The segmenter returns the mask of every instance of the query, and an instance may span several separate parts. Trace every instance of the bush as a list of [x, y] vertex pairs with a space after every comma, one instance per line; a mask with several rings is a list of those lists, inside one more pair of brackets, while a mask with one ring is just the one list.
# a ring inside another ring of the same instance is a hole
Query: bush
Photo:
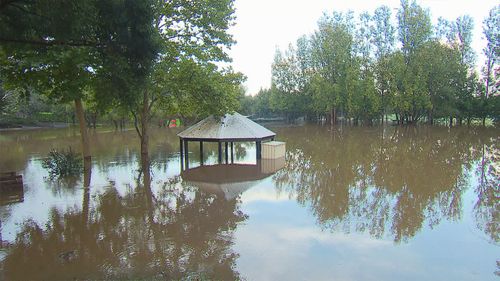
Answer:
[[83, 168], [81, 156], [72, 151], [71, 147], [69, 147], [68, 150], [63, 150], [60, 152], [54, 149], [50, 151], [47, 158], [43, 160], [42, 167], [48, 170], [50, 178], [63, 178], [69, 176], [76, 176], [81, 174]]

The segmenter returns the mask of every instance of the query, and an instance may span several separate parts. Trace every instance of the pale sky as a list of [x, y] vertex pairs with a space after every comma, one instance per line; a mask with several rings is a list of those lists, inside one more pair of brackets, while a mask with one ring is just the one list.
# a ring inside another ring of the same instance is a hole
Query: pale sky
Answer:
[[[394, 19], [400, 0], [369, 1], [365, 0], [235, 0], [236, 12], [236, 24], [230, 30], [237, 42], [228, 53], [233, 59], [232, 67], [236, 70], [248, 76], [245, 85], [248, 94], [256, 94], [260, 88], [269, 88], [271, 81], [271, 66], [276, 49], [285, 50], [290, 43], [294, 44], [301, 35], [310, 34], [317, 28], [317, 22], [324, 12], [330, 14], [334, 11], [355, 11], [356, 17], [363, 11], [368, 11], [371, 15], [378, 6], [385, 5], [392, 8]], [[469, 14], [474, 20], [474, 29], [473, 46], [477, 55], [476, 64], [483, 64], [483, 58], [481, 54], [484, 43], [482, 31], [482, 22], [487, 16], [490, 9], [499, 3], [498, 0], [421, 0], [417, 1], [422, 7], [430, 9], [433, 24], [437, 24], [437, 18], [442, 17], [449, 20], [453, 20], [462, 15]]]

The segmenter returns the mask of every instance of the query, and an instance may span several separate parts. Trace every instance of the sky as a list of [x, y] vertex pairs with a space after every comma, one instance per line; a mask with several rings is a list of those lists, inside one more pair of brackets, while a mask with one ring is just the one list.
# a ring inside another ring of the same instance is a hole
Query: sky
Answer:
[[[271, 80], [271, 65], [277, 48], [285, 50], [290, 43], [295, 43], [298, 38], [305, 34], [310, 34], [317, 28], [317, 22], [324, 13], [330, 14], [334, 11], [346, 11], [351, 10], [355, 12], [356, 16], [365, 11], [372, 13], [378, 6], [385, 5], [392, 9], [394, 20], [400, 1], [396, 0], [373, 1], [362, 0], [235, 0], [236, 16], [235, 24], [229, 31], [237, 42], [228, 53], [233, 60], [232, 65], [235, 71], [242, 72], [247, 78], [245, 85], [247, 95], [254, 95], [262, 88], [270, 88]], [[462, 15], [470, 15], [474, 20], [473, 47], [478, 55], [476, 64], [482, 64], [484, 59], [481, 55], [482, 49], [485, 45], [482, 32], [482, 22], [487, 16], [491, 8], [498, 4], [498, 0], [421, 0], [416, 2], [423, 7], [430, 9], [433, 24], [437, 23], [437, 18], [442, 17], [449, 20], [453, 20]]]

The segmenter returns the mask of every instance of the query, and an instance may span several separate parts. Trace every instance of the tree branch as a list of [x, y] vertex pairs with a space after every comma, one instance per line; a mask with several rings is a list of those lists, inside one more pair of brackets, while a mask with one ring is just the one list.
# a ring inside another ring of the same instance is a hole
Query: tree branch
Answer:
[[20, 39], [6, 38], [0, 37], [0, 42], [5, 43], [27, 44], [31, 45], [50, 46], [59, 46], [82, 47], [97, 47], [102, 46], [102, 45], [95, 42], [85, 41], [64, 41], [54, 40], [50, 41], [42, 40], [30, 39], [32, 40], [24, 39]]
[[16, 8], [27, 14], [29, 14], [42, 18], [49, 20], [51, 19], [47, 17], [33, 12], [27, 10], [23, 7], [15, 4], [16, 3], [12, 3], [11, 6]]
[[136, 114], [132, 109], [131, 112], [134, 118], [134, 126], [136, 130], [136, 131], [141, 139], [142, 139], [142, 135], [139, 129], [138, 124], [138, 119]]
[[1, 11], [7, 7], [9, 5], [17, 1], [20, 1], [18, 0], [0, 0], [0, 11]]

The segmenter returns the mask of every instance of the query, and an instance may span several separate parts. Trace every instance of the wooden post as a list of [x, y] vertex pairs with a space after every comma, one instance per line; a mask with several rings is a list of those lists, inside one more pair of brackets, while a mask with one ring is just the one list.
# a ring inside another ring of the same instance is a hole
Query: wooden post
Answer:
[[231, 163], [234, 163], [234, 142], [231, 142]]
[[222, 160], [222, 144], [219, 140], [218, 145], [218, 163], [221, 164]]
[[226, 164], [230, 163], [228, 161], [228, 142], [225, 142], [225, 162]]
[[184, 140], [184, 144], [185, 154], [184, 153], [185, 159], [185, 164], [186, 170], [189, 169], [189, 160], [188, 155], [189, 151], [188, 144], [188, 140]]
[[199, 142], [200, 146], [200, 165], [203, 165], [204, 164], [203, 149], [203, 141], [201, 141]]
[[256, 159], [259, 160], [261, 159], [261, 141], [256, 141]]
[[180, 149], [180, 157], [181, 171], [185, 170], [184, 169], [184, 153], [183, 140], [181, 137], [180, 139], [179, 145]]

